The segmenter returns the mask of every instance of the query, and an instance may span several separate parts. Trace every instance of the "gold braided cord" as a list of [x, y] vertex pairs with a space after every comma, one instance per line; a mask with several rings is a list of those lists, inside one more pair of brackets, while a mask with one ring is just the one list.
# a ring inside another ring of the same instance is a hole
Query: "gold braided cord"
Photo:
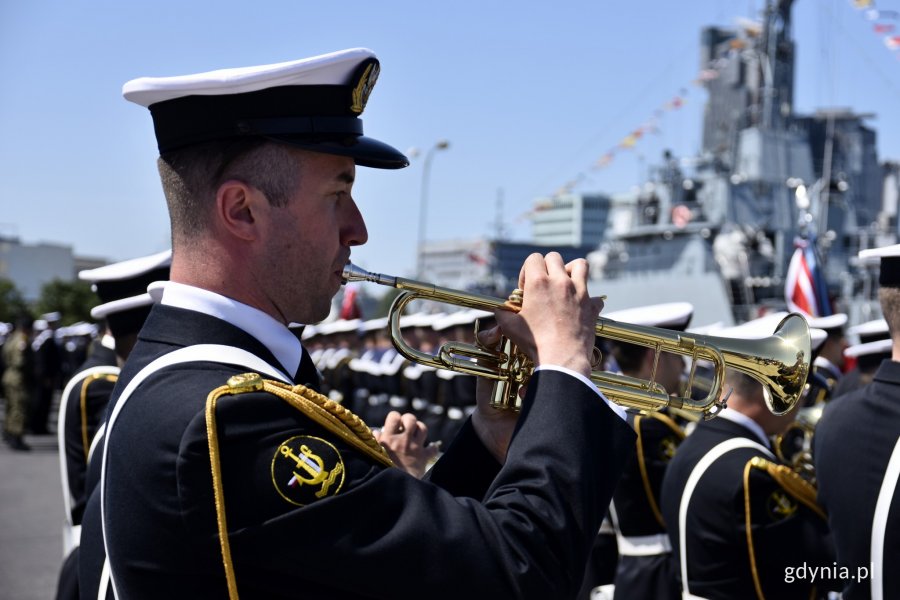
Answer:
[[205, 413], [218, 533], [230, 600], [238, 600], [238, 592], [228, 536], [221, 469], [221, 461], [214, 408], [220, 396], [259, 391], [264, 391], [277, 396], [342, 439], [347, 443], [384, 465], [390, 467], [394, 466], [385, 449], [375, 439], [367, 425], [355, 414], [324, 396], [302, 385], [293, 386], [263, 379], [258, 374], [247, 374], [230, 378], [229, 384], [213, 390], [207, 398]]
[[[758, 598], [764, 600], [761, 586], [756, 565], [752, 532], [752, 524], [750, 502], [749, 477], [750, 471], [754, 468], [762, 470], [769, 474], [779, 486], [794, 498], [809, 508], [823, 519], [827, 519], [823, 509], [815, 502], [816, 488], [788, 467], [774, 463], [762, 457], [757, 456], [748, 461], [744, 469], [743, 479], [744, 487], [745, 525], [752, 574]], [[814, 587], [811, 594], [815, 594]]]
[[375, 439], [369, 427], [355, 414], [323, 395], [303, 385], [290, 385], [263, 379], [263, 390], [281, 398], [331, 432], [337, 435], [347, 443], [385, 466], [394, 466], [384, 447]]
[[222, 395], [231, 393], [232, 389], [228, 386], [223, 386], [210, 393], [207, 399], [205, 410], [206, 425], [214, 494], [214, 500], [217, 518], [217, 525], [229, 596], [230, 600], [238, 600], [236, 581], [227, 530], [224, 496], [221, 473], [219, 446], [217, 436], [217, 427], [215, 417], [215, 408], [217, 400]]
[[665, 423], [683, 442], [686, 436], [682, 427], [681, 427], [668, 415], [664, 413], [660, 413], [659, 411], [652, 411], [645, 415]]
[[[640, 425], [642, 415], [636, 415], [634, 422], [634, 426], [637, 436], [636, 448], [639, 471], [641, 476], [643, 488], [652, 512], [659, 525], [665, 529], [666, 525], [662, 516], [660, 509], [652, 491], [643, 450], [643, 442]], [[665, 424], [677, 434], [680, 440], [684, 439], [685, 435], [682, 429], [678, 426], [676, 422], [666, 415], [655, 412], [650, 412], [645, 416], [656, 419]]]
[[84, 378], [82, 382], [80, 394], [80, 405], [81, 431], [84, 455], [87, 462], [88, 458], [90, 445], [88, 435], [87, 410], [87, 393], [89, 385], [97, 380], [102, 379], [113, 384], [119, 379], [117, 375], [107, 373], [107, 374], [94, 373]]
[[754, 457], [751, 461], [754, 467], [766, 471], [786, 492], [820, 516], [823, 520], [827, 520], [827, 516], [822, 507], [817, 504], [816, 499], [817, 492], [815, 487], [787, 466], [774, 463], [761, 457]]
[[750, 567], [756, 593], [759, 600], [764, 600], [764, 596], [758, 574], [753, 541], [752, 532], [751, 506], [749, 488], [749, 477], [750, 471], [753, 466], [754, 458], [747, 462], [744, 469], [743, 476], [745, 519], [745, 529], [748, 548]]

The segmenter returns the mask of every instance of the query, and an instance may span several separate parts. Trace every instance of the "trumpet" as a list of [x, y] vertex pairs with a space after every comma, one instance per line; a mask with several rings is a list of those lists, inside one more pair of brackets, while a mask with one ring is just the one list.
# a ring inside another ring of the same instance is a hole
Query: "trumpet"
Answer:
[[816, 485], [815, 468], [813, 458], [813, 442], [816, 426], [824, 410], [824, 404], [818, 404], [813, 406], [799, 409], [796, 419], [790, 423], [785, 430], [774, 437], [772, 446], [776, 456], [796, 473], [813, 485]]
[[[756, 340], [719, 338], [622, 323], [599, 317], [595, 328], [596, 336], [652, 348], [656, 351], [653, 372], [648, 380], [596, 370], [591, 373], [591, 380], [605, 396], [623, 407], [647, 413], [667, 407], [699, 413], [709, 419], [725, 407], [728, 394], [721, 395], [726, 367], [745, 373], [762, 384], [767, 407], [774, 414], [783, 414], [791, 410], [801, 397], [809, 371], [811, 354], [809, 329], [806, 320], [798, 314], [790, 314], [781, 321], [771, 337]], [[480, 294], [460, 291], [410, 279], [370, 272], [348, 263], [342, 274], [344, 282], [372, 282], [401, 290], [390, 308], [389, 317], [392, 342], [398, 352], [407, 359], [427, 366], [489, 378], [496, 381], [491, 404], [496, 408], [517, 410], [519, 405], [519, 389], [527, 383], [534, 369], [533, 362], [503, 335], [498, 349], [465, 343], [447, 342], [433, 355], [408, 346], [401, 333], [400, 317], [405, 307], [413, 300], [420, 299], [486, 311], [507, 310], [517, 312], [521, 309], [522, 292], [517, 290], [506, 300]], [[698, 361], [710, 362], [713, 372], [709, 392], [703, 399], [692, 399], [688, 393], [673, 397], [655, 380], [656, 364], [662, 351], [692, 357], [689, 382], [693, 380]]]

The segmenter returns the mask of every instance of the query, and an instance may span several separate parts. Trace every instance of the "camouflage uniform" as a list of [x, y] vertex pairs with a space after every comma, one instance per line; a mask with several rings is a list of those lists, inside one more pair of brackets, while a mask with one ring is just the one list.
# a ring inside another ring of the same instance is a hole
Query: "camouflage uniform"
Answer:
[[5, 368], [2, 379], [4, 397], [6, 401], [6, 412], [4, 424], [4, 439], [21, 438], [23, 432], [31, 398], [31, 391], [34, 385], [34, 355], [28, 335], [23, 330], [16, 330], [6, 341], [2, 349]]

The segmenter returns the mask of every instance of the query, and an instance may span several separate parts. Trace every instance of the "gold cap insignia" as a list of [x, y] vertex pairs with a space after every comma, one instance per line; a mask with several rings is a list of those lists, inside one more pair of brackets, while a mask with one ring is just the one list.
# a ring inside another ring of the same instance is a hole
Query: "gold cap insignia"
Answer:
[[337, 448], [325, 439], [306, 435], [292, 437], [279, 445], [274, 454], [271, 467], [273, 485], [280, 496], [292, 505], [305, 506], [322, 498], [337, 494], [344, 483], [345, 471], [343, 460]]
[[375, 59], [366, 63], [364, 68], [361, 73], [357, 82], [352, 91], [352, 102], [350, 108], [351, 111], [358, 114], [362, 113], [367, 103], [369, 97], [374, 87], [380, 72], [380, 68], [379, 64]]

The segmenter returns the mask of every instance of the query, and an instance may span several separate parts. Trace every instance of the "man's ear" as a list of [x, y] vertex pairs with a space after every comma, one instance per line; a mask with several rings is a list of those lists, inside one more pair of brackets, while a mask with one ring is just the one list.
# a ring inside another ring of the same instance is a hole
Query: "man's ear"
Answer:
[[236, 180], [229, 180], [220, 185], [216, 197], [216, 220], [220, 227], [239, 239], [249, 241], [259, 237], [258, 225], [259, 221], [260, 200], [266, 201], [261, 192], [243, 182]]

